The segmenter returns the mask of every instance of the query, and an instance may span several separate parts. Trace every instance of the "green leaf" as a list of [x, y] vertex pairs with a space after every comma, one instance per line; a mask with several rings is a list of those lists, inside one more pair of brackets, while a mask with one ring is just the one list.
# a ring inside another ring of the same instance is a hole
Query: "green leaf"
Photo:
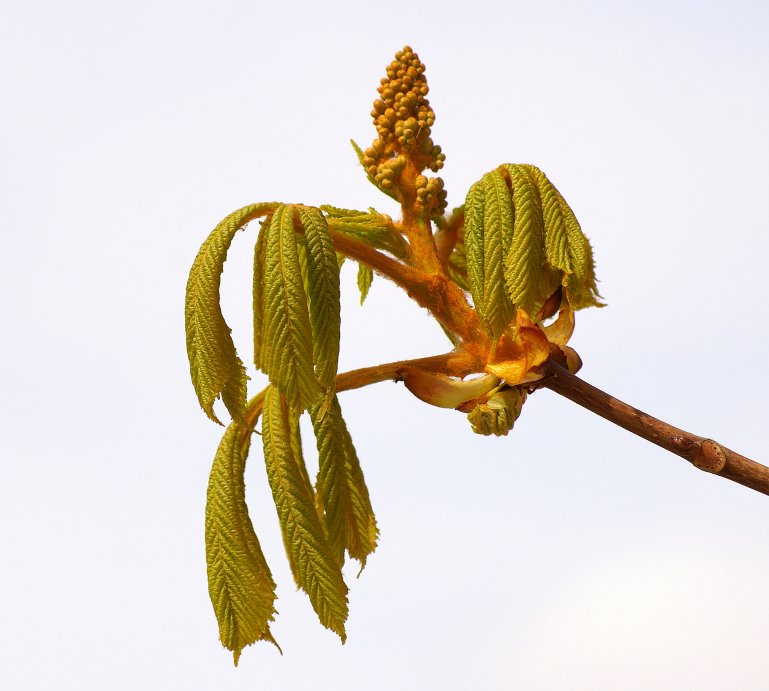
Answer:
[[252, 288], [254, 347], [254, 362], [258, 368], [266, 359], [266, 349], [268, 345], [265, 335], [265, 309], [264, 278], [266, 258], [266, 240], [269, 224], [269, 220], [262, 223], [254, 250], [253, 282]]
[[[466, 252], [464, 237], [464, 222], [462, 226], [458, 231], [455, 244], [452, 252], [448, 258], [447, 267], [449, 275], [462, 289], [469, 292], [470, 288], [468, 280], [468, 272]], [[454, 213], [458, 212], [455, 208]]]
[[306, 242], [309, 308], [309, 314], [312, 331], [314, 368], [317, 380], [323, 390], [327, 392], [334, 392], [338, 364], [340, 337], [340, 292], [339, 271], [336, 254], [325, 218], [317, 208], [299, 208], [299, 216]]
[[268, 346], [263, 349], [264, 358], [257, 365], [269, 376], [271, 383], [287, 396], [293, 407], [307, 408], [318, 399], [320, 392], [313, 365], [313, 342], [307, 295], [305, 290], [294, 222], [295, 207], [281, 205], [274, 212], [267, 233], [265, 254], [264, 288], [265, 321], [264, 338]]
[[515, 214], [510, 191], [500, 170], [494, 170], [484, 175], [481, 180], [484, 190], [484, 276], [482, 317], [491, 333], [496, 336], [500, 334], [514, 317], [514, 307], [505, 289], [505, 258], [512, 243]]
[[[310, 496], [315, 497], [315, 491], [310, 481], [305, 462], [303, 453], [300, 426], [301, 413], [297, 412], [289, 406], [288, 413], [289, 435], [289, 445], [304, 487], [304, 491]], [[294, 580], [298, 587], [301, 587], [299, 572], [289, 546], [284, 543], [288, 560]]]
[[521, 165], [509, 164], [503, 167], [510, 176], [515, 214], [514, 230], [511, 243], [505, 257], [505, 280], [510, 298], [516, 307], [524, 309], [529, 315], [534, 316], [541, 307], [548, 295], [543, 294], [541, 289], [545, 255], [544, 240], [544, 226], [541, 202], [538, 190], [528, 170]]
[[319, 456], [319, 469], [317, 479], [317, 500], [323, 511], [328, 539], [333, 554], [339, 566], [343, 564], [345, 550], [364, 567], [368, 556], [376, 549], [378, 531], [368, 491], [353, 443], [344, 421], [338, 400], [336, 395], [327, 411], [322, 416], [319, 404], [309, 410], [316, 437]]
[[467, 277], [469, 287], [476, 309], [480, 314], [483, 303], [483, 294], [485, 270], [484, 261], [484, 188], [480, 181], [473, 184], [468, 191], [465, 206], [464, 241]]
[[261, 203], [247, 206], [227, 216], [211, 233], [201, 247], [193, 263], [187, 284], [185, 304], [186, 341], [191, 377], [200, 405], [210, 419], [219, 422], [213, 411], [214, 401], [220, 396], [233, 419], [241, 419], [246, 399], [246, 376], [243, 364], [237, 355], [230, 330], [223, 317], [220, 306], [220, 282], [224, 263], [235, 233], [251, 220], [268, 213], [277, 206], [273, 203]]
[[363, 304], [367, 296], [373, 281], [373, 271], [369, 266], [359, 262], [357, 277], [357, 283], [360, 293], [360, 304]]
[[340, 208], [328, 205], [324, 205], [319, 208], [326, 214], [330, 229], [351, 236], [372, 246], [389, 252], [399, 258], [404, 258], [409, 252], [408, 245], [400, 233], [394, 229], [391, 217], [385, 214], [381, 214], [372, 208], [365, 212]]
[[274, 642], [268, 623], [274, 620], [275, 585], [250, 520], [245, 500], [244, 472], [251, 431], [234, 422], [227, 427], [215, 456], [208, 487], [205, 526], [205, 538], [209, 593], [219, 625], [220, 638], [223, 645], [233, 651], [236, 666], [242, 648], [259, 640]]
[[569, 251], [568, 235], [564, 218], [561, 207], [561, 195], [540, 169], [532, 165], [525, 165], [538, 188], [541, 202], [544, 226], [546, 259], [551, 266], [568, 274], [573, 273], [573, 266]]
[[565, 285], [568, 302], [575, 310], [592, 306], [603, 306], [599, 298], [596, 283], [592, 248], [587, 238], [582, 232], [575, 215], [563, 197], [559, 194], [562, 212], [565, 219], [570, 254], [573, 266], [573, 275], [567, 278]]
[[545, 235], [545, 251], [547, 263], [552, 267], [563, 272], [562, 283], [566, 288], [567, 298], [572, 308], [577, 309], [590, 306], [602, 306], [597, 292], [592, 251], [589, 241], [583, 233], [573, 212], [560, 193], [540, 169], [532, 165], [526, 165], [539, 191], [542, 207]]
[[346, 637], [344, 626], [348, 613], [347, 596], [348, 589], [342, 577], [341, 568], [333, 556], [316, 509], [314, 497], [308, 488], [293, 450], [291, 440], [291, 420], [288, 400], [271, 386], [266, 393], [263, 416], [262, 434], [268, 478], [275, 502], [287, 552], [295, 570], [298, 585], [307, 593], [322, 625], [337, 633], [344, 642]]

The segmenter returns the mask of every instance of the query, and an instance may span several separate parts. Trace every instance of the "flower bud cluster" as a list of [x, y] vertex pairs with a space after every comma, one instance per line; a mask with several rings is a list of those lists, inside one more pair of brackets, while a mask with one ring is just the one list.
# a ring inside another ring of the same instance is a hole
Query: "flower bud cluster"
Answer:
[[406, 165], [406, 160], [404, 156], [400, 155], [393, 158], [387, 159], [376, 166], [375, 170], [372, 176], [379, 187], [385, 189], [391, 189], [399, 177]]
[[417, 196], [415, 207], [420, 212], [426, 212], [426, 215], [433, 217], [443, 215], [446, 209], [447, 203], [447, 196], [442, 178], [439, 177], [429, 178], [420, 174], [415, 180]]
[[388, 67], [378, 89], [380, 97], [373, 104], [372, 116], [378, 137], [364, 153], [363, 164], [368, 174], [382, 187], [388, 188], [397, 182], [397, 177], [405, 166], [406, 159], [410, 159], [420, 172], [426, 168], [436, 172], [442, 168], [445, 158], [440, 147], [434, 144], [430, 136], [431, 129], [436, 119], [427, 99], [428, 87], [424, 74], [425, 67], [417, 55], [408, 45], [396, 53], [395, 59]]

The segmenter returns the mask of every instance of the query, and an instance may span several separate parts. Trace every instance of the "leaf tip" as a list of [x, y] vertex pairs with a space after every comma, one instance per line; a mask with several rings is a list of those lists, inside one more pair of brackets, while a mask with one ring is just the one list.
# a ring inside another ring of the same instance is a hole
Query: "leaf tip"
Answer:
[[206, 404], [201, 404], [202, 409], [208, 418], [215, 423], [223, 427], [224, 425], [217, 417], [214, 412], [213, 407], [213, 402]]

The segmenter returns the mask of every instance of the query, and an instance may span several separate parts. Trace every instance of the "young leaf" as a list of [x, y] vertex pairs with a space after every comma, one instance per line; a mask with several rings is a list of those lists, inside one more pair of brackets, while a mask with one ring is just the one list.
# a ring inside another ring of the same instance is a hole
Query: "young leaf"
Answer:
[[245, 405], [246, 395], [246, 376], [243, 364], [237, 355], [230, 330], [223, 317], [220, 306], [220, 287], [221, 275], [228, 250], [236, 232], [253, 219], [268, 213], [277, 206], [272, 202], [247, 206], [227, 216], [211, 233], [201, 247], [193, 263], [187, 284], [185, 306], [186, 341], [192, 381], [201, 406], [210, 419], [219, 422], [213, 411], [214, 401], [220, 396], [233, 419], [240, 419]]
[[469, 287], [476, 309], [480, 314], [483, 303], [483, 292], [485, 271], [484, 260], [484, 228], [483, 224], [484, 212], [484, 188], [480, 181], [473, 184], [468, 191], [465, 206], [464, 241], [467, 278]]
[[569, 252], [569, 244], [568, 235], [561, 207], [561, 195], [541, 170], [535, 166], [528, 164], [524, 166], [529, 172], [538, 189], [541, 202], [544, 227], [546, 261], [553, 267], [567, 274], [571, 274], [574, 270]]
[[338, 400], [335, 395], [329, 409], [321, 417], [319, 404], [309, 410], [316, 437], [319, 456], [319, 469], [317, 479], [317, 500], [322, 508], [331, 551], [339, 565], [343, 564], [345, 550], [364, 567], [368, 556], [376, 547], [378, 529], [360, 464], [351, 438], [344, 421]]
[[[292, 455], [296, 463], [298, 471], [304, 485], [304, 491], [310, 496], [315, 497], [315, 492], [309, 478], [304, 459], [301, 436], [300, 425], [301, 413], [293, 409], [289, 406], [288, 414], [289, 432], [289, 442]], [[298, 587], [302, 587], [296, 563], [289, 545], [284, 544], [287, 556], [294, 580]]]
[[493, 335], [498, 336], [514, 317], [514, 307], [505, 289], [505, 258], [509, 251], [511, 244], [516, 213], [510, 191], [502, 174], [498, 169], [484, 175], [481, 180], [484, 191], [484, 211], [483, 222], [484, 244], [484, 277], [482, 317]]
[[583, 233], [573, 212], [560, 193], [540, 169], [532, 165], [526, 165], [539, 191], [542, 207], [545, 235], [545, 251], [547, 264], [563, 273], [562, 282], [566, 288], [567, 298], [573, 310], [591, 306], [601, 306], [595, 282], [594, 267], [592, 252], [589, 242]]
[[521, 308], [531, 315], [535, 315], [548, 295], [541, 292], [544, 263], [544, 228], [541, 203], [538, 190], [527, 169], [520, 165], [510, 164], [503, 167], [510, 177], [515, 213], [515, 222], [512, 240], [505, 257], [505, 280], [510, 298], [517, 308]]
[[395, 256], [402, 259], [409, 253], [409, 247], [402, 235], [393, 228], [392, 220], [389, 216], [382, 214], [371, 208], [366, 212], [344, 209], [328, 205], [324, 205], [319, 208], [326, 214], [329, 228], [363, 241], [372, 246], [389, 252]]
[[575, 215], [563, 197], [559, 193], [559, 199], [565, 220], [569, 246], [569, 250], [573, 266], [573, 275], [565, 286], [569, 303], [575, 310], [592, 306], [603, 306], [599, 299], [594, 270], [594, 262], [592, 248], [587, 238], [582, 232]]
[[263, 337], [268, 345], [263, 350], [263, 358], [256, 364], [269, 376], [271, 383], [287, 396], [293, 407], [307, 408], [316, 401], [320, 393], [313, 366], [313, 344], [307, 294], [305, 290], [294, 222], [295, 207], [281, 205], [274, 212], [267, 232], [265, 255], [264, 290], [265, 320]]
[[288, 400], [275, 388], [270, 386], [265, 397], [262, 432], [267, 473], [277, 510], [285, 545], [296, 574], [298, 584], [308, 595], [322, 625], [336, 632], [344, 642], [346, 637], [344, 626], [348, 613], [347, 596], [348, 589], [342, 578], [341, 568], [333, 556], [316, 509], [314, 498], [308, 487], [292, 448], [291, 437], [291, 422]]
[[363, 304], [367, 296], [373, 281], [373, 272], [371, 268], [363, 263], [359, 263], [357, 277], [357, 283], [360, 293], [360, 304]]
[[267, 359], [265, 350], [268, 344], [265, 338], [265, 309], [264, 278], [266, 258], [266, 238], [268, 230], [269, 221], [262, 223], [254, 250], [253, 278], [252, 287], [254, 350], [254, 363], [258, 366]]
[[215, 456], [208, 487], [205, 526], [206, 552], [209, 592], [218, 622], [221, 642], [227, 648], [233, 651], [236, 666], [242, 649], [258, 640], [266, 640], [276, 644], [269, 629], [269, 622], [274, 620], [275, 585], [249, 517], [245, 499], [244, 470], [251, 431], [234, 422], [227, 427]]
[[300, 207], [298, 211], [306, 242], [309, 308], [309, 314], [312, 331], [314, 368], [317, 380], [323, 390], [329, 392], [334, 390], [338, 362], [340, 338], [340, 294], [339, 271], [336, 254], [325, 218], [318, 209]]

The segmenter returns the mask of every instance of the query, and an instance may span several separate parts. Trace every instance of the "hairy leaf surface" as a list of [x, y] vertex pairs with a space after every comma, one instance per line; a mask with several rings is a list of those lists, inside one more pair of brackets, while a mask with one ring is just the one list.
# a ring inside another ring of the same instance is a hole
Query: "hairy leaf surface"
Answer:
[[264, 358], [258, 365], [269, 377], [271, 382], [287, 396], [293, 407], [307, 408], [316, 401], [320, 393], [313, 366], [313, 343], [310, 317], [294, 223], [294, 207], [281, 205], [275, 211], [267, 231], [264, 282], [265, 327], [264, 334], [268, 347], [263, 348]]
[[573, 266], [569, 251], [568, 235], [561, 207], [561, 195], [541, 170], [535, 166], [526, 164], [526, 167], [538, 189], [541, 202], [545, 236], [545, 242], [546, 260], [551, 266], [568, 274], [573, 273]]
[[186, 341], [192, 381], [201, 406], [210, 419], [219, 422], [213, 411], [214, 401], [220, 396], [233, 419], [241, 419], [246, 399], [246, 377], [244, 365], [237, 355], [230, 330], [223, 317], [220, 306], [220, 289], [221, 275], [228, 250], [236, 232], [253, 219], [268, 213], [277, 206], [273, 203], [248, 205], [227, 216], [211, 233], [201, 247], [192, 265], [186, 289], [185, 312]]
[[308, 489], [306, 475], [302, 473], [292, 447], [292, 423], [287, 399], [275, 387], [269, 387], [265, 399], [262, 432], [267, 473], [275, 502], [287, 552], [296, 574], [298, 584], [308, 595], [321, 623], [338, 634], [344, 642], [346, 636], [344, 626], [348, 614], [347, 595], [348, 589], [343, 580], [340, 566], [333, 556], [317, 511], [313, 494]]
[[368, 491], [353, 443], [343, 418], [338, 400], [335, 395], [331, 405], [322, 417], [319, 404], [309, 410], [316, 437], [319, 456], [319, 468], [316, 485], [317, 489], [317, 501], [322, 509], [331, 550], [338, 564], [343, 565], [345, 550], [364, 567], [368, 556], [376, 547], [378, 531]]
[[476, 310], [480, 313], [483, 308], [483, 294], [485, 270], [484, 261], [484, 228], [483, 224], [484, 212], [484, 188], [480, 181], [471, 186], [466, 197], [465, 210], [464, 240], [467, 280]]
[[265, 308], [264, 279], [266, 260], [266, 239], [268, 231], [269, 221], [264, 221], [260, 230], [254, 250], [254, 259], [252, 283], [253, 321], [254, 347], [254, 362], [258, 368], [266, 359], [265, 349], [268, 345], [265, 336]]
[[408, 252], [408, 245], [400, 234], [394, 230], [391, 217], [385, 214], [381, 214], [371, 207], [367, 212], [339, 208], [328, 205], [324, 205], [319, 208], [328, 216], [329, 228], [363, 241], [372, 246], [389, 252], [398, 258], [404, 258]]
[[505, 258], [511, 246], [516, 213], [514, 209], [510, 191], [502, 174], [498, 169], [484, 175], [481, 180], [484, 190], [484, 216], [483, 221], [484, 243], [484, 277], [482, 317], [493, 335], [499, 335], [514, 317], [514, 308], [505, 288]]
[[527, 311], [530, 315], [534, 315], [548, 296], [542, 293], [542, 274], [544, 267], [544, 226], [540, 196], [534, 181], [526, 168], [515, 164], [504, 166], [511, 180], [515, 218], [513, 237], [505, 257], [505, 280], [509, 297], [516, 306]]
[[560, 193], [540, 169], [531, 165], [526, 165], [539, 191], [541, 200], [545, 235], [545, 251], [547, 263], [552, 267], [564, 273], [562, 282], [565, 287], [569, 304], [575, 309], [601, 305], [596, 286], [592, 249], [573, 212]]
[[339, 271], [336, 254], [326, 221], [321, 212], [313, 208], [300, 208], [298, 213], [304, 233], [307, 251], [307, 264], [309, 311], [313, 343], [313, 359], [317, 381], [325, 392], [334, 391], [338, 363], [340, 336], [340, 292]]
[[220, 638], [223, 645], [233, 651], [236, 666], [242, 649], [258, 640], [274, 642], [268, 623], [274, 620], [275, 585], [250, 520], [245, 500], [244, 470], [251, 431], [234, 422], [227, 427], [216, 454], [209, 481], [206, 510], [205, 535], [209, 593], [219, 625]]
[[602, 306], [599, 297], [596, 284], [592, 248], [587, 238], [582, 232], [575, 215], [563, 197], [559, 194], [560, 202], [565, 221], [569, 245], [569, 250], [573, 266], [573, 275], [565, 286], [569, 304], [575, 309], [592, 306]]

